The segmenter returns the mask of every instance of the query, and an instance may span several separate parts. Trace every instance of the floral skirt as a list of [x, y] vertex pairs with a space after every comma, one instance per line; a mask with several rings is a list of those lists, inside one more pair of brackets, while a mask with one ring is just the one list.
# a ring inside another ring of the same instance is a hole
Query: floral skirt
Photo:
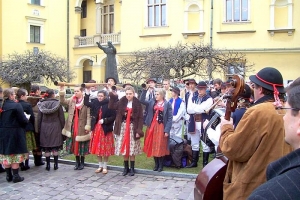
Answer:
[[97, 123], [93, 132], [92, 133], [92, 138], [90, 141], [90, 153], [99, 156], [103, 156], [107, 157], [113, 155], [114, 155], [115, 151], [114, 140], [113, 134], [114, 133], [110, 132], [105, 135], [103, 129], [100, 124]]
[[9, 165], [15, 163], [19, 163], [23, 162], [26, 158], [25, 154], [13, 154], [11, 155], [0, 155], [0, 163], [2, 163], [4, 165]]
[[35, 137], [35, 135], [33, 131], [27, 131], [26, 134], [26, 138], [27, 148], [28, 152], [37, 149]]
[[76, 155], [75, 152], [75, 143], [76, 143], [75, 139], [72, 133], [72, 136], [71, 137], [66, 139], [66, 149], [67, 153], [72, 154], [74, 154], [75, 156], [84, 156], [88, 154], [89, 154], [89, 145], [90, 141], [78, 142], [79, 143], [78, 146], [78, 154]]
[[57, 152], [63, 150], [63, 145], [55, 147], [41, 147], [41, 151], [46, 152]]
[[[142, 153], [141, 145], [140, 144], [140, 140], [134, 140], [134, 134], [135, 134], [133, 130], [133, 125], [131, 122], [130, 127], [130, 146], [129, 155], [132, 156], [137, 155]], [[116, 135], [116, 141], [115, 145], [116, 147], [115, 151], [115, 155], [124, 155], [126, 154], [125, 150], [124, 152], [121, 152], [121, 148], [124, 138], [125, 133], [126, 123], [123, 122], [121, 125], [121, 128], [120, 135]]]

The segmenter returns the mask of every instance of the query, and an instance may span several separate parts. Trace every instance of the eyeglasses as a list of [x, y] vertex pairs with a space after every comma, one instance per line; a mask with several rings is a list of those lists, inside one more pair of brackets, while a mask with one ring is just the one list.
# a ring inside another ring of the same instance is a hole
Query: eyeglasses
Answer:
[[296, 108], [286, 107], [276, 107], [277, 114], [281, 115], [285, 115], [286, 114], [286, 110], [292, 110], [298, 112], [300, 109]]

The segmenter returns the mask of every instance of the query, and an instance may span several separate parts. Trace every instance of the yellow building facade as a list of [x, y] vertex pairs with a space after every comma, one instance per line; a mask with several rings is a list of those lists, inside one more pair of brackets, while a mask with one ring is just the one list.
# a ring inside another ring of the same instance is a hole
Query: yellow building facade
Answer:
[[[121, 61], [133, 51], [147, 48], [160, 46], [165, 47], [179, 43], [186, 43], [199, 42], [205, 44], [211, 44], [213, 48], [239, 51], [246, 54], [247, 61], [255, 64], [254, 73], [267, 66], [275, 67], [282, 73], [285, 81], [292, 80], [299, 76], [300, 44], [300, 1], [294, 0], [165, 0], [21, 0], [0, 0], [0, 20], [1, 24], [0, 39], [0, 56], [4, 56], [15, 51], [20, 52], [36, 48], [46, 50], [66, 58], [70, 64], [70, 69], [76, 73], [76, 78], [71, 82], [80, 83], [93, 79], [99, 82], [104, 82], [106, 54], [96, 46], [96, 42], [106, 45], [108, 41], [112, 41], [117, 50], [117, 64], [120, 65]], [[40, 32], [39, 42], [30, 41], [30, 27], [37, 28]], [[121, 82], [129, 81], [120, 77]]]
[[[8, 54], [17, 53], [23, 54], [26, 50], [35, 51], [41, 51], [43, 50], [48, 51], [59, 56], [67, 59], [68, 46], [67, 45], [67, 9], [69, 6], [66, 1], [56, 0], [0, 0], [0, 55], [2, 62], [5, 62]], [[38, 70], [33, 66], [32, 70]], [[7, 84], [2, 86], [7, 88]]]
[[[300, 1], [292, 0], [169, 0], [140, 0], [136, 1], [120, 0], [76, 0], [74, 16], [73, 30], [75, 30], [73, 55], [73, 65], [78, 75], [75, 81], [81, 82], [90, 78], [100, 82], [104, 82], [105, 54], [94, 44], [98, 41], [104, 46], [109, 39], [117, 49], [117, 63], [134, 51], [151, 47], [174, 45], [179, 42], [184, 43], [200, 42], [204, 44], [211, 44], [213, 48], [239, 51], [245, 54], [248, 62], [255, 64], [254, 73], [267, 66], [275, 67], [282, 73], [285, 81], [292, 80], [298, 77], [300, 73], [300, 32], [296, 31], [300, 29]], [[97, 60], [92, 67], [88, 64], [88, 59], [95, 61], [96, 54]], [[111, 13], [112, 17], [107, 17], [108, 9], [112, 8]], [[86, 18], [78, 16], [86, 11]], [[79, 36], [80, 32], [87, 34]]]

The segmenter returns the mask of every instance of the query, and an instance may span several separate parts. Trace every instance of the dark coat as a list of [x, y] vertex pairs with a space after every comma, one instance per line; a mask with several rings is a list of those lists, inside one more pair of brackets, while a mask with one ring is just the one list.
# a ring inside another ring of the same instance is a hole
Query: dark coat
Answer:
[[15, 102], [11, 100], [5, 100], [2, 109], [3, 110], [0, 117], [0, 154], [4, 155], [19, 154], [27, 153], [26, 139], [25, 132], [25, 128], [28, 122], [21, 104]]
[[57, 147], [63, 145], [63, 139], [62, 130], [65, 124], [65, 121], [63, 109], [61, 105], [60, 104], [59, 100], [47, 98], [48, 99], [41, 100], [37, 105], [39, 110], [38, 117], [38, 125], [40, 136], [40, 146], [43, 147]]
[[28, 131], [33, 131], [34, 133], [35, 129], [34, 127], [35, 119], [35, 118], [31, 104], [25, 101], [21, 100], [19, 100], [19, 102], [22, 106], [24, 111], [26, 114], [30, 114], [29, 122], [26, 127], [25, 129], [26, 133]]
[[102, 116], [103, 122], [102, 127], [105, 134], [105, 135], [108, 133], [113, 131], [114, 119], [115, 121], [116, 115], [116, 111], [108, 108], [108, 99], [104, 99], [103, 101], [99, 101], [98, 99], [95, 99], [91, 102], [89, 102], [89, 97], [90, 95], [85, 94], [84, 101], [84, 105], [87, 105], [85, 106], [90, 107], [91, 113], [91, 128], [92, 132], [94, 130], [95, 126], [100, 119], [99, 118], [99, 111], [101, 108], [102, 112]]
[[268, 181], [260, 186], [250, 195], [249, 200], [265, 200], [272, 199], [285, 200], [300, 199], [300, 187], [299, 189], [300, 181], [300, 149], [298, 149], [270, 164], [267, 169], [267, 179]]
[[[121, 127], [122, 121], [123, 123], [123, 118], [125, 114], [128, 102], [126, 96], [122, 97], [118, 102], [118, 96], [113, 94], [111, 91], [109, 94], [110, 97], [109, 102], [109, 106], [108, 104], [109, 109], [113, 109], [117, 110], [114, 129], [114, 134], [119, 135], [120, 135]], [[132, 115], [131, 115], [133, 126], [134, 133], [137, 133], [138, 133], [140, 137], [136, 138], [136, 134], [134, 134], [134, 139], [137, 140], [144, 136], [143, 130], [143, 112], [142, 105], [139, 100], [135, 97], [133, 97], [132, 110]]]
[[[164, 132], [170, 134], [170, 132], [172, 124], [173, 115], [172, 106], [169, 102], [165, 100], [164, 102], [163, 119], [164, 128]], [[156, 100], [154, 99], [149, 100], [151, 101], [146, 101], [145, 98], [146, 94], [146, 90], [144, 90], [141, 95], [140, 101], [145, 105], [147, 105], [148, 109], [146, 118], [145, 122], [148, 127], [150, 127], [154, 114], [154, 106], [156, 102]]]

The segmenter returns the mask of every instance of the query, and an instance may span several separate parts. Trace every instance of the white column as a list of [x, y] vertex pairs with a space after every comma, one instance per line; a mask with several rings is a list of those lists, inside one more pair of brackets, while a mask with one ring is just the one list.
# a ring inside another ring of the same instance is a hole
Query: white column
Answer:
[[274, 14], [275, 10], [275, 6], [276, 5], [272, 4], [270, 6], [270, 28], [271, 30], [275, 29], [275, 15]]
[[101, 22], [102, 24], [101, 20], [101, 16], [102, 6], [104, 4], [100, 3], [96, 3], [96, 34], [101, 34]]
[[293, 27], [293, 23], [292, 25], [293, 19], [293, 12], [292, 3], [289, 3], [288, 6], [288, 28], [292, 29]]

